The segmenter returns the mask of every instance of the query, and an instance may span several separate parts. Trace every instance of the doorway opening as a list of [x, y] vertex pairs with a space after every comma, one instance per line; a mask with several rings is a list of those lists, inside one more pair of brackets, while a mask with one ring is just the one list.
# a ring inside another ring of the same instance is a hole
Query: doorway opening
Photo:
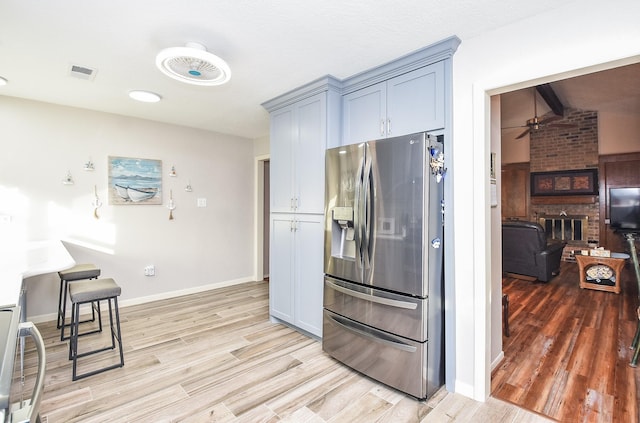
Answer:
[[[635, 63], [565, 79], [549, 80], [548, 84], [554, 89], [566, 107], [597, 112], [599, 144], [596, 148], [595, 159], [585, 160], [579, 165], [574, 162], [579, 154], [561, 156], [557, 166], [565, 166], [559, 169], [532, 167], [531, 162], [538, 139], [530, 122], [537, 117], [546, 116], [549, 122], [565, 124], [545, 101], [532, 102], [533, 85], [520, 90], [500, 93], [499, 106], [491, 111], [500, 114], [500, 119], [492, 119], [492, 123], [500, 122], [501, 134], [491, 142], [491, 150], [499, 152], [499, 166], [504, 170], [498, 178], [500, 201], [492, 220], [494, 225], [506, 219], [539, 222], [540, 216], [549, 213], [559, 216], [563, 212], [571, 214], [573, 209], [593, 208], [600, 218], [594, 220], [600, 224], [587, 233], [591, 240], [607, 247], [605, 216], [608, 187], [604, 157], [640, 154], [640, 147], [635, 136], [640, 125], [640, 109], [630, 110], [631, 103], [637, 108], [640, 95], [640, 83], [620, 76], [628, 72], [637, 75], [640, 70], [640, 64]], [[563, 361], [552, 352], [561, 345], [560, 335], [572, 336], [572, 360], [573, 366], [589, 366], [589, 351], [581, 354], [576, 348], [581, 344], [589, 348], [596, 344], [584, 339], [589, 333], [598, 338], [594, 325], [575, 326], [572, 331], [562, 330], [556, 335], [549, 328], [563, 314], [553, 308], [553, 300], [564, 288], [568, 292], [558, 307], [567, 308], [571, 295], [579, 297], [581, 305], [594, 296], [590, 310], [585, 319], [604, 313], [603, 309], [619, 311], [613, 317], [624, 339], [615, 340], [616, 336], [606, 335], [607, 344], [614, 340], [614, 351], [618, 343], [631, 342], [636, 320], [629, 321], [628, 316], [633, 310], [625, 312], [622, 307], [604, 307], [600, 292], [593, 293], [575, 289], [578, 279], [574, 263], [563, 263], [563, 269], [555, 281], [545, 284], [505, 279], [511, 293], [516, 295], [517, 302], [511, 301], [512, 318], [524, 320], [526, 313], [524, 297], [535, 290], [537, 294], [534, 309], [544, 309], [543, 319], [529, 325], [546, 325], [537, 329], [536, 334], [544, 333], [545, 362], [538, 363], [533, 354], [525, 354], [523, 365], [530, 369], [540, 369], [540, 374], [565, 375], [566, 386], [556, 386], [552, 389], [541, 389], [542, 382], [532, 377], [528, 379], [532, 386], [522, 387], [518, 398], [527, 399], [516, 405], [562, 420], [564, 408], [571, 409], [569, 394], [561, 389], [569, 389], [580, 376], [573, 376], [569, 369], [562, 368]], [[537, 171], [567, 170], [580, 167], [585, 168], [600, 168], [600, 195], [595, 197], [596, 204], [581, 204], [584, 198], [572, 198], [561, 204], [560, 197], [541, 199], [530, 196], [530, 170]], [[506, 355], [502, 358], [492, 350], [492, 359], [497, 357], [492, 374], [492, 395], [514, 402], [508, 395], [496, 394], [495, 377], [502, 382], [509, 362], [514, 360], [505, 347], [517, 336], [518, 324], [511, 319], [511, 336], [501, 348]], [[491, 327], [492, 340], [502, 335], [500, 303], [493, 302]], [[501, 290], [503, 280], [493, 272], [492, 291]], [[537, 400], [531, 399], [537, 389], [563, 400], [537, 395]], [[612, 374], [627, 369], [623, 359], [621, 366], [612, 365]], [[597, 387], [587, 387], [592, 397], [601, 394]], [[577, 322], [578, 307], [571, 310], [571, 322]], [[543, 294], [540, 289], [553, 288], [552, 283], [556, 285], [554, 293]], [[592, 373], [599, 375], [599, 380], [605, 380], [605, 376], [592, 366]], [[540, 341], [537, 337], [525, 341], [532, 345]], [[633, 298], [637, 295], [634, 286], [628, 286]], [[492, 234], [500, 234], [500, 229], [493, 227]], [[582, 398], [582, 404], [589, 404], [590, 398]], [[635, 384], [640, 386], [639, 377], [635, 375]], [[571, 131], [558, 125], [558, 131]], [[548, 157], [545, 164], [552, 163], [553, 158]], [[526, 329], [520, 325], [521, 336]], [[550, 147], [546, 147], [545, 154], [549, 155]], [[500, 254], [500, 248], [496, 248], [494, 254]], [[624, 384], [610, 383], [616, 386], [628, 386]], [[601, 349], [605, 343], [596, 343]], [[491, 259], [494, 264], [502, 261]], [[553, 336], [558, 337], [554, 346]], [[545, 301], [539, 299], [548, 294]], [[621, 377], [613, 375], [609, 380]], [[576, 383], [574, 389], [581, 390]], [[529, 291], [526, 284], [532, 284]], [[620, 98], [612, 98], [616, 93]], [[560, 132], [553, 134], [559, 138]]]
[[270, 164], [269, 155], [265, 155], [256, 157], [256, 165], [255, 169], [256, 179], [256, 209], [255, 224], [256, 228], [255, 253], [255, 275], [256, 280], [269, 280], [269, 251], [270, 229], [269, 217], [270, 213], [270, 192], [269, 188], [270, 182]]

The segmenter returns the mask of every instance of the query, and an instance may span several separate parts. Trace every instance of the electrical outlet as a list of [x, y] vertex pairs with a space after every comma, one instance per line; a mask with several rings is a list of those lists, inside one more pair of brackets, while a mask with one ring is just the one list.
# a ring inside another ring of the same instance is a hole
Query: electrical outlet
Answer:
[[207, 207], [207, 199], [205, 198], [198, 198], [197, 201], [197, 207]]
[[144, 268], [144, 272], [145, 276], [155, 276], [155, 266], [153, 265], [149, 265]]

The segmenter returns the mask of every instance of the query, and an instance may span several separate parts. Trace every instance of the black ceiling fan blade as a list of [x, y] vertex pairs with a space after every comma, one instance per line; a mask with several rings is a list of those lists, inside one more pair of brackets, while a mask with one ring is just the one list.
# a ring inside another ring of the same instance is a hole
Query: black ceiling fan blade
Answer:
[[551, 114], [553, 115], [546, 115], [540, 118], [539, 120], [539, 124], [542, 125], [547, 125], [553, 122], [563, 119], [564, 117], [559, 115], [555, 115]]
[[526, 136], [531, 130], [532, 129], [528, 128], [518, 136], [514, 139], [520, 139]]

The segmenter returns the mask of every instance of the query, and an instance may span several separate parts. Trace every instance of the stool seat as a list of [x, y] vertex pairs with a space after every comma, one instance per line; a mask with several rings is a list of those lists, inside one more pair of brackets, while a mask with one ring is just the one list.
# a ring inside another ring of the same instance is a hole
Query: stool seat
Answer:
[[102, 279], [99, 279], [87, 281], [80, 281], [69, 285], [69, 292], [72, 303], [80, 302], [81, 303], [94, 301], [108, 298], [118, 296], [121, 294], [121, 289], [112, 278], [106, 278]]
[[77, 264], [69, 269], [58, 272], [60, 279], [68, 281], [73, 281], [85, 279], [91, 279], [96, 278], [101, 275], [101, 270], [92, 264]]
[[[90, 263], [85, 263], [81, 264], [77, 264], [69, 269], [63, 270], [58, 272], [60, 279], [60, 289], [58, 301], [58, 310], [57, 327], [61, 329], [60, 337], [61, 341], [68, 339], [65, 335], [65, 327], [70, 326], [65, 322], [66, 316], [67, 295], [70, 282], [76, 283], [74, 282], [81, 280], [92, 280], [98, 278], [101, 273], [101, 269]], [[91, 319], [80, 323], [90, 322], [94, 322], [96, 317], [96, 310], [99, 314], [99, 304], [94, 304], [93, 307]]]
[[[72, 381], [109, 370], [124, 366], [124, 359], [118, 305], [118, 297], [121, 293], [121, 287], [111, 278], [98, 279], [77, 281], [69, 284], [69, 294], [72, 304], [70, 341], [69, 346], [69, 359], [73, 360]], [[111, 334], [111, 345], [80, 353], [78, 345], [79, 337], [102, 332], [102, 320], [100, 315], [99, 322], [99, 329], [79, 334], [80, 312], [80, 305], [98, 303], [104, 300], [108, 302], [110, 330]], [[79, 358], [113, 349], [119, 348], [119, 362], [79, 374], [77, 369]]]

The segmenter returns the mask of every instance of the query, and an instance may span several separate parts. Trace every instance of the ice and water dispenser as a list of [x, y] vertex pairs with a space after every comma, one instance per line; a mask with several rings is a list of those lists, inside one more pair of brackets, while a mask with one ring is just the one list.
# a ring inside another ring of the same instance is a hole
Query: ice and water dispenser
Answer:
[[356, 249], [355, 240], [354, 217], [354, 211], [353, 207], [340, 207], [336, 206], [331, 210], [332, 216], [332, 223], [331, 234], [332, 238], [331, 255], [337, 257], [344, 259], [355, 259], [355, 253]]

